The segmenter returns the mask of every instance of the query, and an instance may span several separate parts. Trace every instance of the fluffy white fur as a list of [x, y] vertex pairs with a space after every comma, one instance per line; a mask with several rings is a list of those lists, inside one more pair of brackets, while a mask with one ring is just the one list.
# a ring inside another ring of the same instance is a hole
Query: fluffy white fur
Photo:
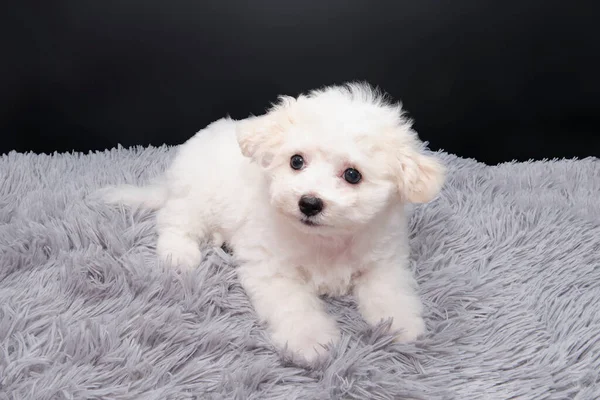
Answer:
[[[389, 103], [376, 91], [363, 83], [323, 88], [295, 98], [285, 96], [264, 115], [237, 121], [227, 118], [212, 123], [181, 146], [174, 162], [158, 184], [147, 187], [124, 186], [103, 191], [105, 201], [157, 209], [158, 256], [180, 267], [191, 268], [199, 264], [202, 258], [199, 243], [209, 241], [216, 246], [227, 243], [239, 264], [239, 278], [259, 317], [266, 322], [275, 344], [309, 360], [324, 352], [326, 345], [337, 340], [340, 334], [335, 322], [325, 311], [319, 294], [339, 295], [353, 291], [364, 318], [372, 325], [391, 318], [399, 341], [413, 340], [425, 331], [417, 286], [407, 266], [409, 253], [405, 207], [408, 203], [428, 202], [437, 195], [444, 181], [444, 168], [435, 158], [427, 154], [398, 105]], [[299, 211], [299, 197], [308, 194], [322, 198], [325, 207], [319, 215], [307, 218]], [[344, 171], [350, 167], [360, 171], [363, 180], [354, 185], [343, 180]], [[296, 171], [290, 167], [290, 158], [297, 153], [305, 159], [305, 168]]]

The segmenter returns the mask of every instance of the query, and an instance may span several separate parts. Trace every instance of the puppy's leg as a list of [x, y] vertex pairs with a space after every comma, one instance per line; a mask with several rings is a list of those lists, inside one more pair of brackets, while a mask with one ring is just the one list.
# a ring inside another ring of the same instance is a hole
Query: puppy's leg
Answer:
[[196, 266], [202, 261], [202, 255], [199, 246], [199, 241], [204, 238], [206, 229], [203, 225], [203, 221], [189, 208], [189, 203], [184, 199], [173, 199], [168, 201], [162, 209], [160, 209], [157, 215], [157, 228], [158, 232], [157, 253], [160, 259], [173, 265], [185, 268], [191, 268]]
[[355, 283], [354, 291], [360, 311], [367, 322], [373, 325], [389, 318], [393, 318], [391, 329], [398, 332], [397, 341], [411, 341], [415, 339], [425, 331], [425, 325], [421, 315], [422, 311], [422, 304], [417, 292], [417, 285], [410, 271], [405, 267], [395, 262], [389, 262], [375, 266], [359, 277]]
[[309, 286], [300, 281], [272, 273], [265, 273], [264, 266], [245, 264], [238, 269], [241, 283], [250, 298], [254, 308], [260, 319], [266, 322], [270, 331], [272, 339], [277, 347], [281, 348], [285, 347], [310, 362], [326, 351], [324, 346], [338, 341], [340, 334], [335, 321], [325, 312], [322, 302]]

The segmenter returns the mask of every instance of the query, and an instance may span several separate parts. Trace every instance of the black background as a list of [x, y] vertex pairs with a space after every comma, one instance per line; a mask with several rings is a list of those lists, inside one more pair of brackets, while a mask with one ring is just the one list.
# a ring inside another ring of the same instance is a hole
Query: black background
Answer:
[[179, 144], [210, 122], [228, 114], [237, 119], [260, 113], [279, 94], [295, 94], [320, 86], [352, 80], [368, 80], [404, 103], [422, 139], [432, 147], [492, 164], [503, 161], [600, 155], [600, 49], [599, 6], [590, 1], [399, 0], [395, 1], [325, 0], [184, 1], [130, 0], [109, 1], [55, 0], [42, 2], [23, 1], [10, 6], [4, 16], [2, 62], [0, 68], [0, 154], [11, 150], [40, 152], [100, 150], [117, 146]]

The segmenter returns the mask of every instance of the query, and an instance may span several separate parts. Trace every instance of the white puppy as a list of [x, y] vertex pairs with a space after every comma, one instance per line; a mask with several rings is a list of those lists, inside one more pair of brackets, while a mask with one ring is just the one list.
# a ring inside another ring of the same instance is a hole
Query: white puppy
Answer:
[[412, 340], [425, 331], [422, 308], [414, 278], [408, 268], [409, 249], [405, 204], [428, 202], [439, 192], [444, 180], [444, 168], [436, 159], [426, 153], [408, 121], [403, 117], [400, 105], [390, 104], [377, 92], [364, 84], [350, 84], [317, 90], [295, 98], [285, 96], [264, 115], [237, 121], [227, 118], [214, 122], [183, 144], [161, 183], [143, 188], [126, 186], [104, 191], [105, 201], [157, 208], [158, 256], [182, 267], [196, 267], [202, 259], [199, 243], [205, 241], [220, 247], [224, 240], [232, 250], [237, 261], [239, 278], [259, 317], [267, 323], [273, 342], [309, 360], [324, 352], [324, 346], [337, 340], [340, 334], [335, 321], [326, 313], [319, 294], [339, 295], [353, 291], [363, 317], [372, 325], [391, 318], [399, 341]]

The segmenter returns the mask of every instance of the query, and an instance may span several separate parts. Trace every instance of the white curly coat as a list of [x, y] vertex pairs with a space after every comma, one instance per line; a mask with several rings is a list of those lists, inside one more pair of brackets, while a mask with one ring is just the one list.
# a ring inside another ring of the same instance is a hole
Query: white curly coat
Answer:
[[[426, 153], [407, 119], [403, 117], [400, 105], [388, 103], [383, 96], [366, 84], [349, 84], [316, 90], [296, 98], [285, 96], [264, 115], [237, 121], [227, 118], [212, 123], [182, 145], [172, 165], [158, 183], [147, 187], [124, 186], [105, 190], [102, 196], [109, 202], [157, 208], [158, 256], [180, 267], [190, 268], [199, 264], [202, 257], [199, 244], [204, 241], [219, 246], [226, 241], [239, 264], [239, 278], [261, 320], [266, 322], [274, 343], [310, 361], [326, 350], [325, 345], [337, 341], [340, 335], [336, 322], [324, 310], [319, 294], [339, 295], [352, 292], [366, 321], [372, 324], [392, 318], [392, 327], [401, 341], [413, 340], [425, 331], [417, 285], [408, 268], [409, 249], [405, 205], [430, 201], [437, 195], [444, 181], [444, 168], [436, 158]], [[322, 212], [308, 219], [299, 209], [298, 202], [302, 195], [318, 196], [324, 204]], [[355, 168], [363, 176], [359, 183], [351, 184], [344, 180], [344, 170]], [[300, 155], [305, 162], [299, 171], [290, 167], [290, 157]]]

